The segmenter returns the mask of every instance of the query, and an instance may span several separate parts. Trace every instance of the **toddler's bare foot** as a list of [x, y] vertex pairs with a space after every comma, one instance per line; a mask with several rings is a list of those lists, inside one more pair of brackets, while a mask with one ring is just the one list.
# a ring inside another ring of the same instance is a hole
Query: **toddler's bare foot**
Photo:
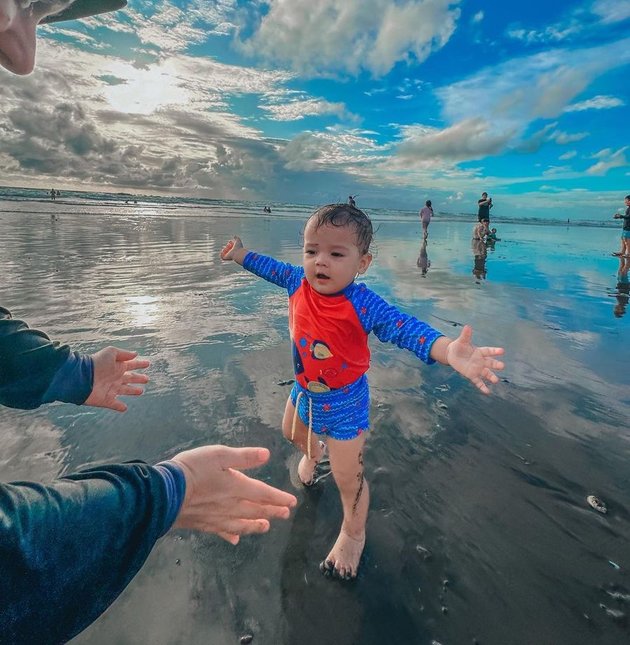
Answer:
[[356, 577], [360, 560], [365, 544], [365, 532], [362, 533], [360, 537], [352, 537], [342, 528], [338, 537], [332, 549], [326, 558], [320, 565], [320, 569], [325, 575], [339, 578], [343, 580], [350, 580]]
[[325, 445], [323, 442], [319, 442], [319, 449], [318, 454], [314, 455], [311, 459], [308, 459], [307, 455], [304, 455], [300, 461], [298, 467], [298, 477], [303, 485], [310, 486], [315, 483], [315, 470], [318, 463], [323, 456], [325, 451]]

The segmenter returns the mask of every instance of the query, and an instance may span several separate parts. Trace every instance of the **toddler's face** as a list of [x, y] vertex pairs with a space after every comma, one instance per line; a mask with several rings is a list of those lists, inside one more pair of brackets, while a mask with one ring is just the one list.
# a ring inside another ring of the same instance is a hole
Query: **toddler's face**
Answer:
[[317, 292], [326, 295], [338, 293], [344, 289], [355, 279], [356, 275], [364, 273], [367, 269], [372, 259], [370, 253], [362, 254], [357, 245], [357, 234], [351, 226], [342, 226], [338, 227], [328, 224], [316, 229], [313, 222], [309, 221], [305, 229], [304, 236], [303, 264], [307, 281]]

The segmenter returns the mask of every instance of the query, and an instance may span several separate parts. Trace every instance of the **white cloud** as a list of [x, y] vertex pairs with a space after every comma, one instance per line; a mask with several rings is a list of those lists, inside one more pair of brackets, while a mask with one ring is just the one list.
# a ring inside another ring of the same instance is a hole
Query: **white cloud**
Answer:
[[361, 165], [378, 161], [383, 153], [389, 150], [390, 146], [381, 146], [362, 132], [358, 130], [343, 130], [336, 128], [329, 128], [324, 132], [303, 132], [291, 140], [282, 151], [282, 155], [286, 162], [286, 167], [293, 170], [308, 170], [330, 168], [335, 168], [359, 174]]
[[583, 31], [583, 25], [578, 22], [573, 22], [564, 26], [558, 25], [551, 25], [540, 31], [515, 27], [508, 29], [507, 36], [513, 39], [522, 41], [528, 44], [556, 42], [562, 41]]
[[557, 175], [563, 175], [571, 171], [571, 167], [565, 165], [563, 166], [551, 166], [541, 174], [546, 177]]
[[538, 118], [553, 118], [560, 115], [570, 101], [585, 90], [595, 78], [604, 73], [630, 62], [630, 38], [598, 47], [583, 49], [555, 49], [530, 56], [512, 59], [493, 67], [488, 67], [466, 79], [436, 90], [437, 94], [444, 104], [444, 114], [452, 123], [482, 114], [502, 128], [507, 123], [528, 123]]
[[334, 103], [321, 99], [310, 98], [285, 102], [262, 104], [258, 107], [269, 113], [271, 119], [278, 121], [293, 121], [300, 120], [308, 116], [320, 116], [330, 114], [335, 115], [343, 119], [356, 119], [356, 117], [347, 112], [344, 103]]
[[465, 79], [436, 90], [436, 94], [443, 104], [443, 118], [452, 124], [441, 130], [420, 126], [414, 131], [410, 126], [402, 130], [403, 139], [396, 154], [406, 164], [437, 157], [455, 163], [501, 153], [510, 148], [523, 152], [535, 152], [545, 142], [551, 140], [562, 146], [588, 137], [588, 132], [570, 133], [556, 129], [557, 123], [549, 123], [526, 140], [518, 141], [531, 122], [555, 117], [562, 114], [567, 104], [601, 74], [630, 61], [630, 39], [595, 48], [576, 50], [566, 49], [543, 52], [532, 56], [509, 60], [494, 67], [488, 67]]
[[474, 24], [480, 23], [483, 20], [484, 16], [484, 11], [480, 10], [472, 17], [471, 22]]
[[606, 174], [611, 168], [627, 166], [628, 162], [626, 158], [625, 153], [628, 147], [626, 146], [614, 152], [610, 149], [604, 149], [593, 155], [594, 158], [601, 159], [597, 163], [590, 167], [586, 171], [587, 174], [601, 176]]
[[364, 68], [376, 76], [386, 74], [397, 62], [415, 60], [422, 63], [432, 52], [444, 47], [453, 33], [461, 11], [456, 7], [460, 0], [402, 0], [394, 4], [388, 0], [303, 0], [270, 0], [267, 12], [261, 16], [252, 36], [241, 41], [241, 48], [250, 55], [285, 64], [302, 73], [316, 75], [321, 73], [340, 72], [357, 73]]
[[600, 17], [603, 24], [609, 24], [619, 22], [625, 20], [630, 17], [630, 2], [627, 0], [595, 0], [592, 7], [592, 12]]
[[586, 132], [574, 133], [567, 133], [562, 131], [556, 130], [550, 135], [549, 139], [554, 140], [557, 144], [561, 145], [565, 145], [579, 141], [590, 135]]
[[598, 95], [593, 98], [569, 105], [564, 110], [564, 112], [569, 112], [582, 111], [592, 109], [607, 109], [622, 106], [625, 104], [621, 99], [611, 96]]
[[403, 136], [407, 133], [402, 143], [398, 146], [397, 155], [401, 163], [413, 165], [418, 160], [432, 159], [453, 160], [457, 161], [479, 158], [499, 153], [513, 136], [515, 131], [496, 132], [484, 119], [478, 117], [459, 122], [452, 126], [440, 130], [426, 127], [422, 129], [408, 130], [403, 130]]
[[236, 197], [242, 185], [250, 186], [254, 195], [269, 188], [283, 171], [277, 142], [269, 141], [243, 117], [229, 111], [232, 96], [286, 94], [285, 82], [292, 77], [288, 73], [251, 69], [178, 54], [138, 67], [116, 57], [83, 50], [44, 39], [39, 44], [39, 63], [35, 72], [27, 77], [3, 76], [0, 88], [4, 108], [0, 115], [0, 157], [7, 181], [9, 174], [23, 185], [31, 181], [58, 180], [67, 186], [96, 187], [105, 191], [113, 187], [185, 192]]
[[560, 161], [561, 160], [568, 160], [574, 158], [577, 154], [576, 150], [571, 150], [559, 156]]
[[586, 34], [595, 34], [603, 28], [607, 28], [611, 24], [623, 21], [630, 17], [630, 2], [626, 0], [594, 0], [590, 6], [579, 5], [570, 9], [563, 19], [553, 24], [549, 24], [543, 29], [530, 29], [517, 24], [510, 27], [505, 34], [509, 37], [521, 41], [527, 44], [535, 44], [558, 43], [579, 36], [584, 38]]

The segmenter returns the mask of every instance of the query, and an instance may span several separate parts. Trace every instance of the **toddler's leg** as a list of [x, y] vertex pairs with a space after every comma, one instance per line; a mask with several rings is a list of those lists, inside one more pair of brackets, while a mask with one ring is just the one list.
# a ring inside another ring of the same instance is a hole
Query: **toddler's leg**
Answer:
[[365, 541], [365, 531], [369, 502], [369, 491], [367, 482], [364, 477], [363, 454], [365, 435], [360, 435], [354, 439], [345, 441], [328, 438], [328, 446], [332, 472], [340, 493], [344, 517], [339, 535], [332, 549], [321, 566], [323, 572], [332, 574], [345, 579], [350, 579], [356, 576]]
[[[299, 464], [298, 469], [298, 476], [304, 485], [309, 485], [313, 479], [315, 467], [323, 455], [323, 449], [318, 437], [315, 433], [311, 433], [311, 460], [307, 456], [308, 428], [295, 413], [295, 408], [289, 396], [285, 409], [282, 425], [283, 435], [297, 447], [304, 455]], [[291, 439], [294, 416], [295, 416], [295, 432], [293, 440]]]

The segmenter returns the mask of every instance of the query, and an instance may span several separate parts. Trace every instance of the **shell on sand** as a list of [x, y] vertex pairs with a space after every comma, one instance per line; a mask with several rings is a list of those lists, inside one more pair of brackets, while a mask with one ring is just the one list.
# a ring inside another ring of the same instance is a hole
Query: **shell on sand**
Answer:
[[605, 514], [607, 513], [607, 508], [605, 504], [602, 500], [597, 497], [593, 495], [589, 495], [586, 499], [588, 504], [593, 508], [599, 512]]

